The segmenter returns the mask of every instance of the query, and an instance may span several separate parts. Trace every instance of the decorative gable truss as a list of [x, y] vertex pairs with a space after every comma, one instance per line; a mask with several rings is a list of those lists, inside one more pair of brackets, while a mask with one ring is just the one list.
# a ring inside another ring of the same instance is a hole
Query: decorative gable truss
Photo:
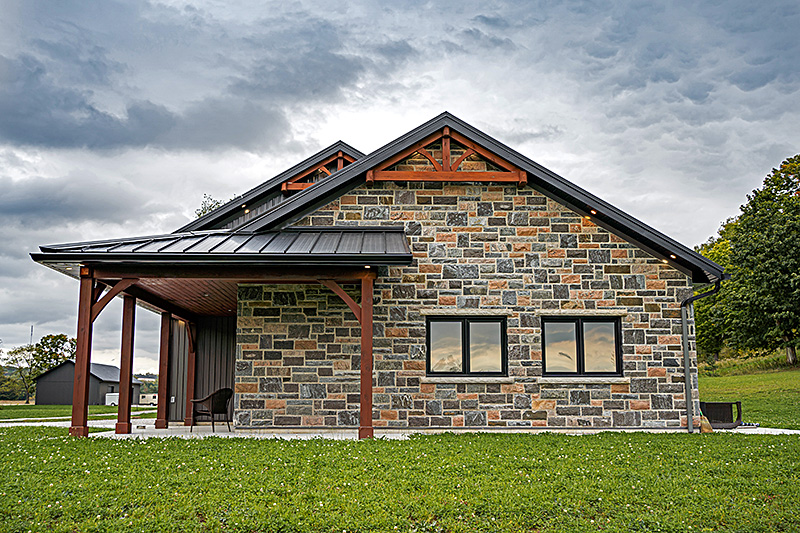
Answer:
[[347, 165], [354, 162], [354, 158], [338, 150], [338, 153], [327, 158], [318, 165], [307, 169], [284, 182], [281, 187], [282, 192], [289, 194], [293, 192], [301, 191], [313, 185], [319, 181], [342, 169]]
[[519, 168], [447, 127], [446, 127], [394, 155], [366, 173], [366, 180], [368, 184], [378, 181], [469, 182], [512, 183], [524, 186], [527, 182], [527, 173]]

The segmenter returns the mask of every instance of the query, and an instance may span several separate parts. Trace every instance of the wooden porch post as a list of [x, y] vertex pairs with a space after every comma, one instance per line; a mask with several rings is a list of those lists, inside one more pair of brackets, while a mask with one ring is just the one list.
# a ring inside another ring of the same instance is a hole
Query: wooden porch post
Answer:
[[168, 428], [168, 407], [169, 403], [168, 390], [170, 347], [171, 319], [171, 313], [164, 311], [161, 315], [161, 326], [159, 358], [159, 372], [157, 410], [157, 416], [155, 426], [156, 429], [164, 429]]
[[123, 301], [122, 337], [121, 348], [121, 358], [120, 381], [118, 412], [118, 418], [115, 430], [115, 434], [131, 434], [132, 375], [132, 365], [134, 341], [136, 298], [125, 295]]
[[76, 357], [74, 371], [72, 412], [72, 419], [69, 434], [75, 436], [88, 436], [88, 409], [89, 381], [93, 325], [92, 316], [92, 307], [95, 299], [94, 288], [94, 279], [92, 269], [85, 267], [80, 268], [80, 283], [77, 334]]
[[193, 325], [187, 322], [186, 328], [188, 343], [187, 377], [186, 396], [186, 406], [184, 422], [185, 426], [194, 426], [194, 416], [192, 399], [194, 399], [195, 383], [195, 373], [196, 355], [195, 336], [193, 330]]
[[373, 276], [367, 275], [362, 278], [361, 285], [361, 353], [360, 376], [360, 412], [359, 439], [372, 438], [374, 434], [372, 415], [373, 396], [372, 392], [373, 364]]

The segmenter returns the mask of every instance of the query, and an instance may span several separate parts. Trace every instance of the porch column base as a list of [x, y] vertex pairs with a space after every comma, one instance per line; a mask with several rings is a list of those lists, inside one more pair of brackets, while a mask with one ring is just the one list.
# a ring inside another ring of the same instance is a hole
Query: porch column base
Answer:
[[372, 438], [374, 437], [374, 428], [371, 426], [363, 427], [365, 426], [360, 426], [359, 429], [359, 439]]
[[115, 427], [115, 434], [130, 434], [131, 432], [132, 424], [129, 422], [118, 422]]
[[155, 423], [155, 429], [167, 429], [168, 427], [168, 421], [165, 419], [157, 419]]
[[84, 426], [71, 426], [69, 429], [69, 435], [79, 437], [87, 437], [89, 432], [88, 427]]

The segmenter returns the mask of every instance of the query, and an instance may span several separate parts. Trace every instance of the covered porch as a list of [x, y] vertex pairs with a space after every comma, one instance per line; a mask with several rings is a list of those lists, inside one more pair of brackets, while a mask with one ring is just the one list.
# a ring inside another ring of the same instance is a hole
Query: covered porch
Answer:
[[[192, 400], [224, 387], [235, 388], [237, 293], [239, 284], [280, 285], [308, 284], [325, 287], [344, 302], [360, 323], [360, 390], [358, 438], [373, 437], [372, 412], [373, 289], [377, 266], [411, 263], [411, 253], [402, 227], [362, 228], [309, 228], [254, 234], [215, 231], [42, 247], [42, 253], [32, 255], [35, 261], [80, 280], [76, 363], [70, 435], [88, 436], [88, 372], [92, 356], [93, 323], [113, 297], [123, 297], [121, 353], [120, 399], [115, 434], [132, 434], [130, 382], [133, 374], [135, 315], [137, 306], [160, 313], [159, 380], [156, 431], [179, 425], [188, 428], [195, 425]], [[342, 288], [342, 284], [357, 285], [360, 295], [355, 299]]]

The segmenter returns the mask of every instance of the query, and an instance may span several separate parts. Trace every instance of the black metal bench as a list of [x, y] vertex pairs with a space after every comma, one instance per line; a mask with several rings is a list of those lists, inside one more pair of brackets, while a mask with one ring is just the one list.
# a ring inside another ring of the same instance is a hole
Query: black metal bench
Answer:
[[[709, 421], [713, 429], [732, 429], [742, 425], [742, 411], [741, 400], [734, 402], [700, 402], [700, 408], [703, 414]], [[733, 410], [736, 405], [737, 415], [734, 421]]]

